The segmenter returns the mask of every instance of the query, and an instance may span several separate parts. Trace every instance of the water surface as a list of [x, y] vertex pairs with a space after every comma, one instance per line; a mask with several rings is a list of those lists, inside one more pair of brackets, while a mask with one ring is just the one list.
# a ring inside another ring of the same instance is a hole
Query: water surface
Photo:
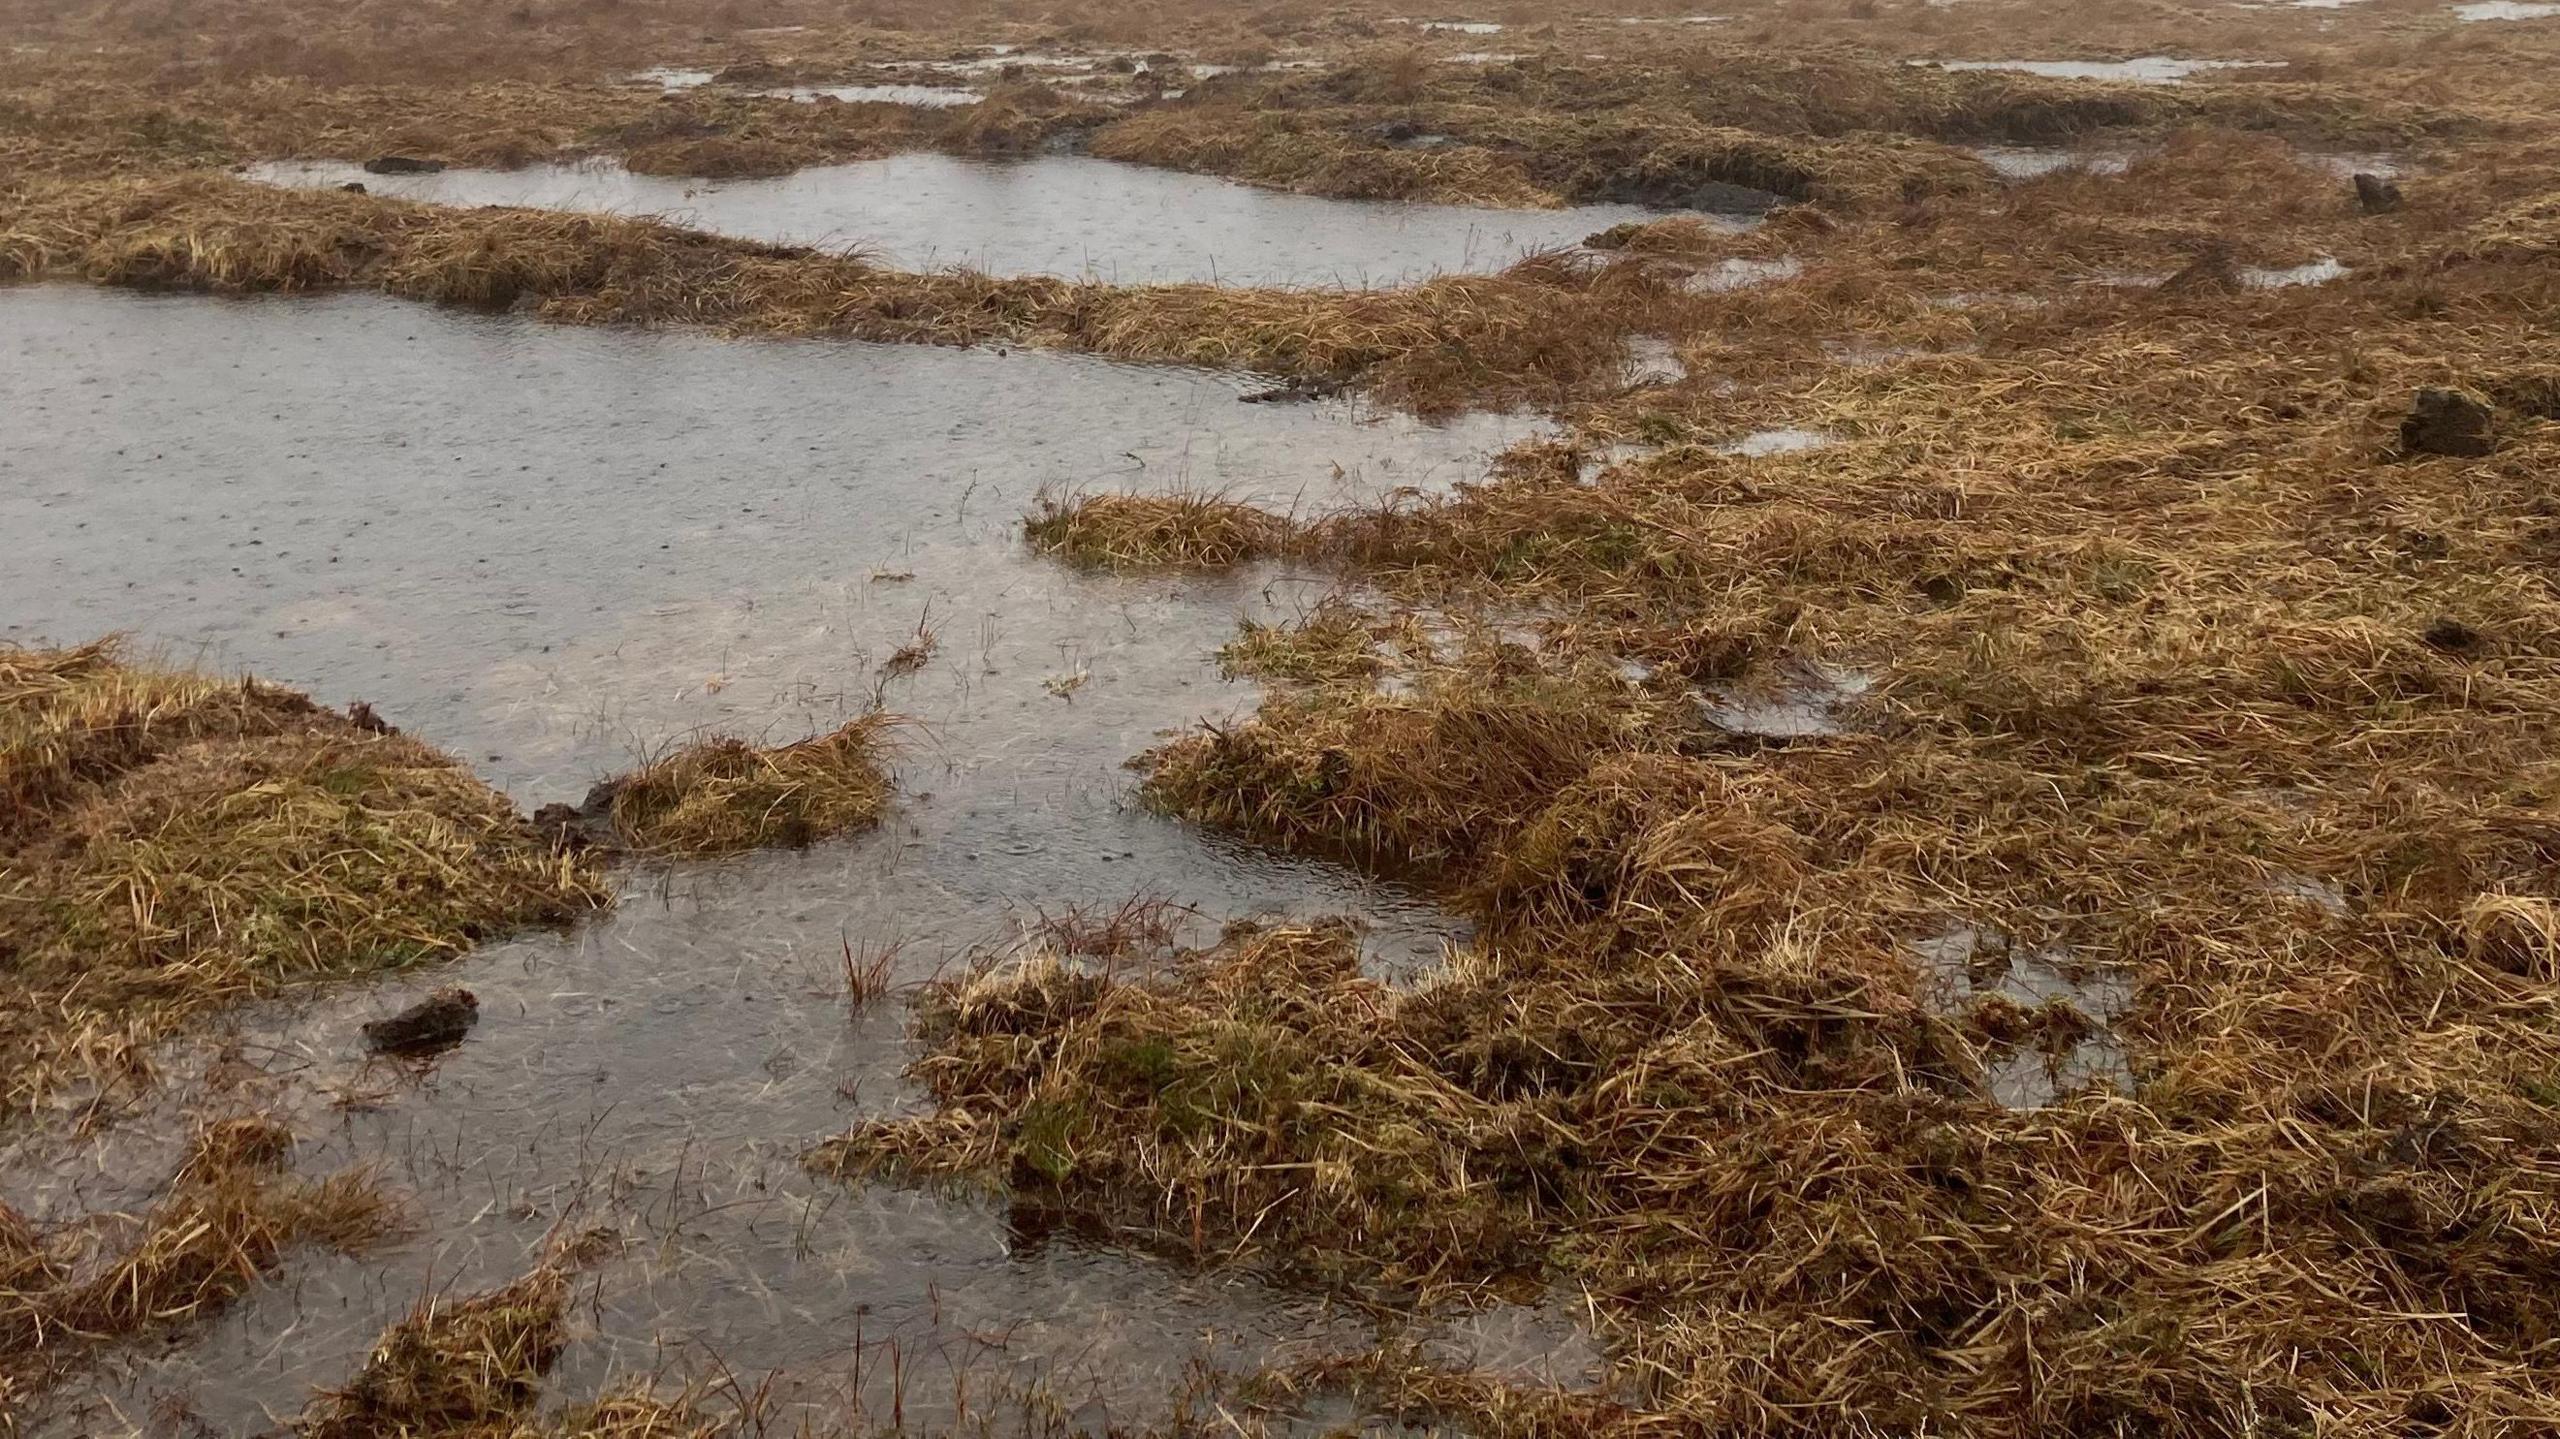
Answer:
[[858, 251], [908, 270], [963, 266], [998, 275], [1049, 275], [1135, 284], [1201, 282], [1248, 286], [1393, 286], [1444, 273], [1499, 271], [1531, 251], [1572, 246], [1588, 234], [1657, 213], [1635, 206], [1597, 205], [1546, 211], [1341, 200], [1257, 188], [1204, 176], [1064, 154], [999, 163], [912, 152], [876, 161], [808, 168], [779, 178], [715, 181], [635, 175], [617, 164], [543, 165], [516, 170], [454, 169], [422, 176], [369, 176], [345, 162], [272, 162], [249, 167], [252, 178], [286, 185], [333, 186], [358, 181], [377, 193], [448, 205], [498, 205], [659, 217], [694, 228], [760, 241]]
[[[571, 935], [522, 937], [426, 975], [243, 1013], [228, 1061], [219, 1035], [176, 1051], [156, 1102], [93, 1138], [45, 1130], [0, 1146], [0, 1196], [42, 1219], [141, 1205], [167, 1170], [186, 1115], [263, 1105], [293, 1117], [311, 1172], [368, 1162], [413, 1197], [415, 1232], [365, 1261], [295, 1258], [283, 1279], [170, 1346], [130, 1346], [66, 1398], [48, 1433], [98, 1434], [182, 1400], [218, 1432], [251, 1432], [348, 1373], [380, 1330], [426, 1293], [472, 1291], [518, 1274], [556, 1226], [612, 1225], [632, 1246], [598, 1271], [554, 1392], [591, 1395], [610, 1373], [785, 1372], [778, 1392], [796, 1414], [956, 1413], [1004, 1386], [1041, 1386], [1071, 1405], [1159, 1402], [1193, 1360], [1233, 1366], [1359, 1338], [1368, 1322], [1239, 1273], [1148, 1257], [983, 1201], [808, 1180], [798, 1154], [859, 1116], [915, 1105], [898, 1074], [912, 1056], [900, 1005], [848, 1007], [841, 957], [886, 953], [902, 986], [1015, 939], [1043, 913], [1155, 894], [1182, 905], [1194, 940], [1232, 919], [1355, 915], [1382, 973], [1426, 965], [1460, 926], [1417, 893], [1230, 844], [1133, 809], [1123, 762], [1167, 731], [1250, 705], [1210, 658], [1242, 615], [1292, 615], [1331, 586], [1277, 569], [1217, 579], [1082, 576], [1021, 552], [1015, 519], [1041, 488], [1213, 489], [1282, 506], [1364, 501], [1472, 476], [1529, 422], [1484, 416], [1439, 429], [1345, 405], [1241, 406], [1233, 379], [1054, 355], [823, 342], [737, 342], [445, 312], [369, 296], [241, 302], [46, 286], [0, 290], [0, 401], [13, 427], [0, 458], [1, 637], [16, 644], [130, 630], [138, 646], [261, 674], [335, 704], [360, 697], [530, 802], [575, 797], [593, 777], [700, 726], [787, 740], [880, 704], [909, 717], [892, 815], [879, 831], [811, 849], [634, 873], [620, 907]], [[471, 1039], [424, 1073], [366, 1062], [357, 1027], [434, 983], [474, 989], [484, 1018]], [[919, 672], [891, 678], [883, 661], [923, 632], [934, 646]]]

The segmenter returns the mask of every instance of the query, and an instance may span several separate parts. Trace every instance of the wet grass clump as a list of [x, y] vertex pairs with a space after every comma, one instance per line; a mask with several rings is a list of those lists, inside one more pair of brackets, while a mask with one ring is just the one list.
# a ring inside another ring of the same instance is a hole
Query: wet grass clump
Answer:
[[735, 738], [717, 737], [691, 744], [610, 783], [609, 816], [614, 840], [633, 851], [654, 856], [713, 856], [772, 846], [798, 847], [877, 824], [892, 789], [882, 762], [889, 717], [872, 713], [829, 733], [786, 745], [761, 748]]
[[293, 1143], [290, 1134], [270, 1120], [243, 1117], [200, 1128], [164, 1199], [138, 1222], [139, 1235], [128, 1248], [86, 1256], [50, 1242], [22, 1217], [0, 1205], [0, 1397], [8, 1397], [12, 1382], [29, 1394], [49, 1382], [87, 1345], [181, 1324], [218, 1309], [276, 1270], [290, 1247], [310, 1243], [353, 1253], [396, 1227], [398, 1211], [368, 1175], [354, 1172], [311, 1183], [282, 1173]]
[[443, 958], [515, 929], [566, 922], [606, 901], [605, 881], [587, 862], [556, 852], [504, 799], [453, 758], [399, 734], [374, 732], [276, 687], [134, 665], [107, 643], [62, 650], [0, 650], [0, 790], [10, 805], [0, 824], [0, 1093], [11, 1111], [34, 1104], [66, 1083], [142, 1075], [151, 1042], [179, 1034], [223, 1006], [300, 983], [378, 973]]
[[1291, 541], [1294, 527], [1285, 519], [1239, 502], [1208, 495], [1148, 495], [1092, 494], [1062, 499], [1044, 495], [1022, 524], [1031, 547], [1077, 565], [1101, 569], [1217, 569], [1279, 554]]
[[321, 1396], [294, 1431], [306, 1439], [399, 1439], [418, 1434], [504, 1433], [534, 1405], [542, 1381], [566, 1346], [570, 1279], [561, 1269], [546, 1265], [499, 1289], [454, 1300], [431, 1296], [386, 1332], [349, 1385]]

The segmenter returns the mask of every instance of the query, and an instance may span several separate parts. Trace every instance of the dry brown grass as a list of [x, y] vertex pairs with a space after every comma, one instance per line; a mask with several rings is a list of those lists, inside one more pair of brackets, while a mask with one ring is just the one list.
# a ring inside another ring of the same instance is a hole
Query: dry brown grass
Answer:
[[[1199, 1254], [1299, 1269], [1382, 1298], [1536, 1277], [1584, 1291], [1638, 1405], [1579, 1407], [1460, 1374], [1370, 1374], [1388, 1398], [1493, 1432], [2079, 1435], [2528, 1434], [2560, 1425], [2545, 1292], [2560, 1281], [2560, 1029], [2550, 1024], [2560, 892], [2560, 644], [2550, 391], [2560, 280], [2533, 229], [2560, 177], [2539, 148], [2413, 175], [2405, 213], [2366, 218], [2348, 189], [2260, 137], [2187, 133], [2122, 177], [2052, 176], [2002, 196], [1640, 246], [1638, 263], [1793, 254], [1801, 276], [1674, 316], [1697, 378], [1594, 406], [1584, 433], [1660, 446], [1587, 481], [1550, 446], [1449, 501], [1327, 531], [1384, 593], [1469, 614], [1540, 613], [1536, 642], [1412, 645], [1383, 616], [1330, 608], [1235, 651], [1278, 684], [1258, 719], [1189, 736], [1155, 754], [1147, 794], [1185, 817], [1431, 882], [1480, 926], [1477, 944], [1411, 990], [1361, 977], [1349, 944], [1316, 932], [1241, 937], [1155, 978], [1109, 977], [1052, 954], [944, 986], [923, 1005], [933, 1114], [863, 1126], [815, 1161], [833, 1172], [979, 1176]], [[2338, 254], [2355, 273], [2322, 287], [2198, 291], [2086, 283], [2120, 267], [2167, 274], [2229, 236], [2243, 265]], [[1997, 935], [1972, 960], [1995, 975], [2050, 957], [2124, 997], [1947, 1003], [1944, 934]], [[2397, 424], [2419, 389], [2454, 384], [2499, 405], [2487, 457], [2400, 457]], [[1993, 1099], [2004, 1066], [2063, 1056], [2093, 1031], [2122, 1046], [2127, 1069], [2013, 1110]], [[1762, 730], [1728, 696], [1801, 683], [1809, 665], [1873, 680], [1804, 729]], [[1751, 457], [1723, 442], [1783, 422], [1835, 434], [1832, 448]], [[1963, 289], [2015, 286], [2041, 305], [1957, 307]]]
[[268, 686], [131, 665], [106, 643], [65, 650], [0, 650], [0, 790], [10, 801], [0, 832], [0, 1089], [13, 1112], [76, 1080], [99, 1084], [147, 1075], [147, 1048], [227, 1004], [313, 980], [382, 972], [449, 956], [507, 930], [566, 921], [605, 901], [602, 878], [582, 861], [555, 853], [507, 803], [456, 761], [407, 737], [369, 733], [297, 695]]
[[1199, 494], [1149, 495], [1089, 494], [1063, 499], [1044, 495], [1022, 524], [1031, 547], [1083, 566], [1108, 569], [1169, 568], [1206, 569], [1227, 567], [1280, 553], [1292, 537], [1292, 525], [1285, 519], [1236, 501]]
[[542, 1380], [565, 1347], [570, 1281], [564, 1270], [547, 1265], [502, 1288], [455, 1301], [432, 1295], [386, 1333], [350, 1384], [321, 1396], [303, 1417], [296, 1432], [311, 1439], [400, 1439], [419, 1434], [496, 1434], [508, 1432], [509, 1422], [530, 1410]]
[[893, 720], [871, 713], [823, 736], [762, 749], [735, 738], [715, 737], [691, 744], [610, 783], [610, 820], [617, 839], [639, 853], [662, 856], [712, 856], [771, 846], [802, 846], [878, 823], [892, 786], [882, 766], [885, 734]]

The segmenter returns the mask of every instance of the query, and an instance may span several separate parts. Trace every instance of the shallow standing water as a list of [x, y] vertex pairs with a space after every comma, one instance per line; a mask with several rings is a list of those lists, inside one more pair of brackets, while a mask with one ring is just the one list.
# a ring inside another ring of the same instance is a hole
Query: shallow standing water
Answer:
[[857, 250], [907, 270], [963, 266], [998, 275], [1047, 275], [1135, 284], [1193, 282], [1259, 286], [1391, 286], [1445, 273], [1498, 272], [1531, 251], [1573, 245], [1592, 233], [1656, 213], [1634, 206], [1587, 206], [1540, 211], [1338, 200], [1258, 188], [1209, 177], [1065, 154], [999, 163], [912, 152], [876, 161], [808, 168], [780, 178], [716, 181], [635, 175], [617, 164], [547, 165], [508, 171], [457, 169], [421, 176], [371, 176], [345, 162], [273, 162], [250, 167], [251, 178], [287, 185], [332, 186], [358, 181], [377, 193], [442, 204], [515, 206], [658, 217], [698, 229], [761, 241]]
[[[577, 796], [588, 780], [700, 725], [788, 739], [880, 702], [912, 718], [892, 817], [879, 832], [808, 850], [637, 874], [620, 908], [576, 933], [506, 942], [416, 981], [472, 986], [485, 1016], [473, 1038], [422, 1077], [364, 1063], [356, 1026], [404, 1001], [404, 985], [336, 990], [300, 1013], [262, 1008], [239, 1024], [253, 1089], [295, 1116], [312, 1172], [368, 1161], [417, 1198], [418, 1233], [360, 1262], [297, 1257], [286, 1276], [168, 1352], [128, 1347], [55, 1433], [115, 1433], [162, 1401], [186, 1403], [222, 1432], [246, 1432], [348, 1374], [380, 1329], [427, 1292], [468, 1292], [516, 1275], [553, 1225], [609, 1222], [635, 1246], [608, 1266], [552, 1393], [574, 1399], [621, 1372], [785, 1369], [784, 1398], [832, 1416], [903, 1393], [910, 1415], [992, 1385], [1040, 1384], [1072, 1403], [1163, 1394], [1192, 1357], [1268, 1359], [1359, 1327], [1306, 1298], [1049, 1233], [991, 1203], [809, 1181], [796, 1156], [862, 1114], [904, 1105], [905, 1016], [895, 1004], [847, 1014], [840, 951], [897, 948], [896, 978], [912, 984], [1050, 907], [1155, 894], [1198, 907], [1196, 931], [1237, 916], [1358, 915], [1382, 970], [1424, 963], [1456, 929], [1444, 912], [1398, 888], [1224, 843], [1129, 808], [1122, 764], [1164, 730], [1248, 705], [1208, 659], [1242, 614], [1291, 612], [1325, 584], [1275, 571], [1222, 580], [1086, 577], [1020, 553], [1015, 520], [1040, 487], [1211, 488], [1282, 504], [1364, 499], [1470, 476], [1528, 423], [1486, 416], [1441, 429], [1345, 406], [1240, 406], [1230, 379], [1050, 355], [811, 342], [740, 343], [452, 314], [378, 298], [226, 302], [39, 286], [0, 291], [1, 531], [21, 539], [0, 580], [0, 635], [17, 644], [128, 628], [142, 645], [257, 672], [334, 704], [361, 697], [531, 802]], [[140, 1204], [166, 1170], [181, 1113], [239, 1102], [187, 1080], [212, 1051], [182, 1051], [154, 1109], [69, 1153], [44, 1138], [0, 1150], [0, 1195], [44, 1218]], [[920, 674], [883, 681], [880, 662], [924, 628], [937, 644]]]

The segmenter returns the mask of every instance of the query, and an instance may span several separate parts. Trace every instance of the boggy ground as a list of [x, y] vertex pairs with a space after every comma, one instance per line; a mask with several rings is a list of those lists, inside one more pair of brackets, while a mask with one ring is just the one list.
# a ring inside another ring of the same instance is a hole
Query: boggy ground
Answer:
[[[939, 988], [922, 1009], [935, 1113], [862, 1127], [812, 1158], [832, 1173], [995, 1180], [1184, 1250], [1277, 1264], [1386, 1299], [1535, 1277], [1589, 1294], [1641, 1399], [1528, 1396], [1392, 1360], [1324, 1378], [1501, 1432], [2120, 1434], [2512, 1434], [2560, 1424], [2544, 1294], [2560, 1273], [2547, 1217], [2560, 1194], [2560, 947], [2560, 597], [2553, 594], [2560, 234], [2540, 140], [2485, 168], [2448, 157], [2407, 178], [2404, 210], [2368, 217], [2341, 181], [2270, 140], [2188, 134], [2115, 176], [2056, 175], [1986, 207], [1947, 196], [1874, 223], [1803, 211], [1742, 237], [1673, 222], [1621, 238], [1670, 265], [1788, 257], [1792, 278], [1710, 296], [1678, 333], [1693, 379], [1588, 409], [1584, 444], [1518, 451], [1504, 474], [1443, 504], [1294, 525], [1282, 543], [1329, 553], [1438, 620], [1340, 606], [1240, 643], [1233, 661], [1287, 687], [1251, 722], [1180, 739], [1149, 756], [1151, 800], [1206, 824], [1436, 882], [1482, 926], [1482, 942], [1410, 990], [1370, 980], [1323, 929], [1244, 933], [1157, 973], [1044, 954]], [[2427, 386], [2463, 388], [2494, 416], [2487, 453], [2445, 454], [2400, 424]], [[1776, 424], [1820, 431], [1825, 446], [1753, 456], [1729, 443]], [[2275, 288], [2244, 269], [2347, 258], [2343, 279]]]
[[[1360, 300], [918, 277], [620, 221], [438, 213], [368, 197], [267, 193], [205, 169], [318, 141], [382, 63], [361, 9], [273, 52], [171, 37], [262, 33], [267, 14], [10, 16], [47, 76], [13, 98], [0, 254], [9, 274], [237, 290], [367, 284], [439, 302], [534, 303], [558, 317], [1052, 344], [1370, 382], [1404, 400], [1572, 399], [1577, 432], [1449, 501], [1332, 519], [1087, 505], [1039, 516], [1041, 542], [1086, 563], [1219, 563], [1270, 551], [1329, 557], [1387, 598], [1246, 636], [1231, 658], [1279, 687], [1256, 721], [1175, 739], [1148, 757], [1151, 802], [1205, 824], [1429, 881], [1477, 919], [1482, 938], [1414, 987], [1364, 977], [1346, 936], [1323, 926], [1245, 931], [1162, 965], [1067, 941], [932, 990], [917, 1010], [932, 1110], [863, 1126], [810, 1157], [830, 1174], [983, 1183], [1209, 1262], [1265, 1265], [1390, 1306], [1526, 1283], [1585, 1294], [1626, 1385], [1603, 1395], [1528, 1390], [1399, 1355], [1270, 1376], [1235, 1412], [1327, 1387], [1492, 1434], [2513, 1435], [2560, 1428], [2549, 1295], [2559, 1282], [2560, 566], [2560, 161], [2548, 115], [2549, 29], [2461, 24], [2437, 8], [2033, 7], [1753, 6], [1676, 61], [1650, 28], [1507, 5], [1489, 14], [1556, 55], [1462, 68], [1440, 53], [1504, 38], [1413, 36], [1353, 11], [871, 14], [865, 28], [776, 5], [698, 21], [638, 6], [616, 23], [525, 6], [527, 40], [487, 69], [550, 119], [477, 158], [628, 148], [605, 131], [661, 112], [845, 128], [844, 148], [942, 141], [938, 119], [608, 90], [585, 66], [800, 58], [807, 73], [1002, 41], [1307, 51], [1336, 69], [1234, 76], [1118, 119], [1060, 110], [1105, 153], [1344, 193], [1469, 195], [1517, 204], [1610, 193], [1647, 172], [1811, 200], [1746, 233], [1677, 219], [1613, 238], [1605, 255]], [[443, 1352], [451, 1318], [505, 1319], [499, 1398], [464, 1396], [446, 1428], [516, 1424], [562, 1280], [546, 1268], [519, 1290], [427, 1315], [387, 1355]], [[2159, 90], [1900, 71], [1905, 58], [2102, 58], [2152, 52], [2292, 62]], [[2135, 152], [2129, 170], [2001, 185], [1952, 144], [2100, 135]], [[2487, 454], [2413, 451], [2398, 425], [2424, 387], [2466, 390], [2493, 414]], [[2376, 148], [2406, 161], [2401, 207], [2374, 215], [2311, 151]], [[1639, 334], [1668, 342], [1690, 378], [1603, 395], [1602, 359]], [[406, 22], [458, 42], [410, 79], [435, 96], [477, 13], [452, 8]], [[286, 125], [223, 96], [260, 73], [311, 106]], [[1820, 432], [1823, 447], [1749, 456], [1732, 443], [1778, 425]], [[2247, 274], [2327, 258], [2343, 277], [2268, 289]], [[17, 1244], [24, 1291], [61, 1294], [55, 1263]], [[347, 138], [346, 154], [425, 138], [385, 129]], [[357, 1424], [346, 1399], [316, 1401], [312, 1424]], [[96, 105], [143, 118], [93, 140]]]

